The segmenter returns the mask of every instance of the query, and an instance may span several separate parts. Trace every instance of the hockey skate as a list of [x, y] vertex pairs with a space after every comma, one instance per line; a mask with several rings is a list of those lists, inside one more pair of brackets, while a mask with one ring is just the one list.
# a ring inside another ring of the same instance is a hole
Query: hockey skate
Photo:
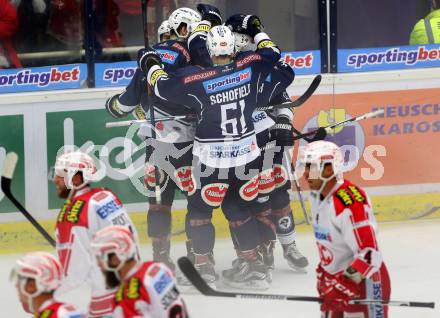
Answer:
[[196, 268], [200, 275], [211, 288], [216, 289], [215, 281], [219, 278], [218, 277], [215, 271], [214, 264], [209, 261], [208, 262], [201, 264], [195, 264], [195, 268]]
[[260, 260], [253, 261], [249, 261], [239, 258], [233, 261], [233, 267], [230, 269], [222, 271], [222, 276], [224, 284], [228, 286], [241, 289], [265, 290], [269, 288], [270, 284], [267, 266]]
[[176, 266], [170, 256], [170, 241], [168, 240], [163, 240], [153, 239], [152, 243], [153, 251], [153, 259], [155, 262], [159, 262], [163, 263], [168, 267], [174, 272], [175, 272]]
[[306, 267], [307, 267], [309, 263], [306, 257], [300, 253], [300, 252], [296, 246], [295, 242], [292, 243], [287, 245], [283, 245], [284, 255], [284, 257], [287, 261], [289, 266], [293, 269], [300, 272], [306, 272]]

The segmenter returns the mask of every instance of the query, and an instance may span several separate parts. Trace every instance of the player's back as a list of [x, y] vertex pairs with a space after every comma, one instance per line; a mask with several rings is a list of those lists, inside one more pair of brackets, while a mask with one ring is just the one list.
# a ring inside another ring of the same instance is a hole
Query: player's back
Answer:
[[150, 262], [138, 263], [128, 274], [119, 288], [115, 296], [116, 304], [114, 314], [115, 318], [122, 317], [126, 318], [131, 317], [148, 317], [157, 318], [180, 317], [184, 318], [187, 316], [185, 305], [176, 286], [176, 282], [171, 270], [162, 263]]

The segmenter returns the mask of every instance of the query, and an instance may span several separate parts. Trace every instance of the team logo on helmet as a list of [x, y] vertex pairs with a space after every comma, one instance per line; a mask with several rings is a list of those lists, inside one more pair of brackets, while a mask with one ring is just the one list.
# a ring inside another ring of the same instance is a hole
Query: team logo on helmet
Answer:
[[228, 189], [229, 185], [225, 183], [212, 183], [214, 184], [209, 184], [203, 187], [201, 191], [202, 198], [205, 203], [213, 207], [217, 207], [220, 206], [225, 196]]
[[182, 191], [187, 192], [189, 196], [190, 195], [194, 194], [195, 190], [196, 190], [194, 178], [193, 180], [192, 175], [192, 167], [190, 166], [183, 166], [185, 167], [180, 167], [174, 171], [174, 175], [177, 184]]
[[270, 192], [274, 190], [275, 186], [274, 172], [273, 169], [266, 169], [260, 173], [259, 178], [258, 187], [259, 193], [264, 194], [270, 193]]
[[239, 192], [241, 198], [246, 201], [251, 201], [257, 197], [259, 190], [259, 176], [257, 175], [252, 178], [252, 179], [248, 181], [240, 187]]
[[277, 188], [281, 187], [287, 183], [288, 177], [287, 171], [283, 165], [278, 164], [274, 164], [273, 168], [274, 180], [275, 184], [275, 188]]

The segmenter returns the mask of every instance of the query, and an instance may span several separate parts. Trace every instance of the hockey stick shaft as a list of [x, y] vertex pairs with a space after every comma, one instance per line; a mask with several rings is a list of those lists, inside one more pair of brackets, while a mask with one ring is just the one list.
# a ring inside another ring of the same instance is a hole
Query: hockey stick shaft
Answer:
[[[266, 294], [246, 293], [236, 292], [223, 292], [212, 289], [204, 280], [200, 275], [190, 260], [186, 257], [182, 257], [178, 259], [178, 265], [183, 273], [199, 292], [206, 296], [252, 299], [273, 300], [299, 301], [316, 302], [322, 303], [322, 299], [318, 297], [308, 296], [296, 296], [288, 295]], [[435, 308], [435, 302], [424, 302], [402, 301], [392, 301], [370, 300], [351, 300], [350, 304], [373, 304], [393, 306], [421, 307], [430, 308]]]
[[[375, 111], [366, 113], [362, 115], [350, 118], [343, 121], [332, 124], [325, 127], [323, 128], [327, 131], [325, 132], [330, 132], [335, 128], [353, 122], [357, 122], [366, 119], [374, 117], [384, 113], [384, 109], [380, 109]], [[302, 134], [294, 136], [292, 140], [296, 140], [315, 135], [318, 131], [318, 129], [315, 129], [315, 130]]]
[[380, 305], [380, 304], [389, 306], [406, 307], [412, 307], [431, 308], [435, 308], [435, 302], [426, 302], [404, 301], [389, 301], [371, 300], [365, 299], [363, 300], [353, 300], [349, 301], [350, 304], [354, 304], [367, 305], [371, 304], [373, 305], [377, 304]]
[[[151, 119], [147, 118], [149, 119], [139, 120], [131, 120], [123, 121], [111, 122], [107, 122], [105, 125], [106, 128], [121, 127], [132, 126], [130, 125], [137, 124], [146, 124], [144, 123], [150, 124], [152, 123]], [[180, 115], [176, 116], [164, 116], [157, 118], [154, 119], [156, 123], [159, 122], [171, 121], [176, 120], [182, 119], [183, 120], [194, 120], [195, 118], [194, 116], [190, 115]]]
[[257, 107], [255, 110], [259, 111], [263, 111], [276, 109], [283, 108], [293, 108], [298, 107], [304, 104], [313, 94], [319, 86], [322, 79], [322, 75], [317, 75], [313, 80], [312, 82], [305, 92], [300, 97], [293, 101], [277, 105], [270, 105], [261, 107]]
[[55, 247], [56, 244], [54, 240], [42, 226], [38, 222], [21, 204], [13, 195], [11, 189], [11, 185], [13, 176], [18, 159], [17, 154], [13, 152], [9, 152], [5, 158], [3, 171], [1, 179], [1, 188], [4, 194], [13, 204], [26, 218], [43, 237], [47, 240], [49, 244]]
[[256, 299], [279, 300], [306, 301], [319, 302], [320, 298], [317, 297], [301, 296], [277, 295], [271, 294], [241, 293], [229, 292], [222, 292], [212, 289], [203, 279], [199, 274], [189, 259], [185, 257], [178, 258], [178, 263], [179, 267], [184, 274], [193, 285], [205, 296], [224, 297], [237, 298]]

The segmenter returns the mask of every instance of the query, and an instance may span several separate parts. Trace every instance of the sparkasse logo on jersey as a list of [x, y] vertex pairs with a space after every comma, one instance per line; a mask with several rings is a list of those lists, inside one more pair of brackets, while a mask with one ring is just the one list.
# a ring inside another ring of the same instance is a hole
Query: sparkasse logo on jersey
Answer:
[[251, 79], [252, 72], [250, 67], [246, 68], [246, 69], [227, 75], [207, 81], [203, 83], [205, 90], [208, 94], [225, 90], [231, 88], [239, 86], [250, 81]]

